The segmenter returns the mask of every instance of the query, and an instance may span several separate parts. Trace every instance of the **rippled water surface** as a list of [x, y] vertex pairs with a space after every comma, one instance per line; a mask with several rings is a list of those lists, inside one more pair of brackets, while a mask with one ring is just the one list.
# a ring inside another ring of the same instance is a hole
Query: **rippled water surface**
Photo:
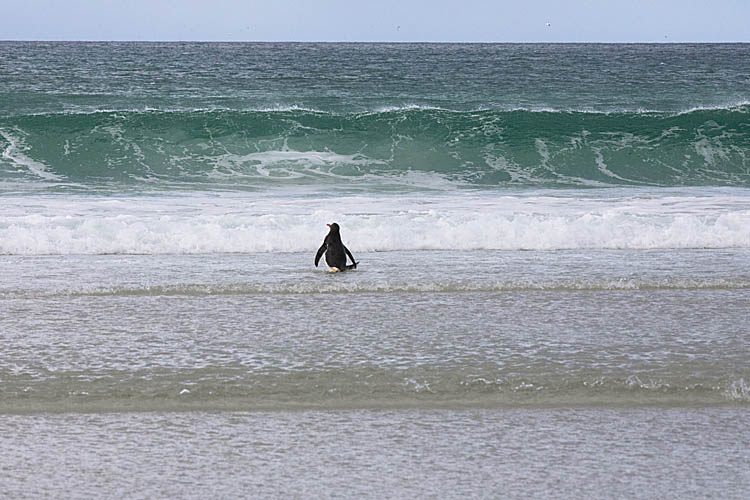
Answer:
[[241, 413], [149, 413], [6, 416], [0, 422], [0, 467], [15, 472], [0, 478], [4, 493], [11, 498], [34, 498], [59, 495], [61, 483], [68, 498], [112, 497], [149, 498], [156, 496], [187, 498], [223, 497], [388, 498], [525, 498], [537, 496], [548, 498], [702, 498], [709, 496], [731, 499], [745, 498], [750, 479], [746, 464], [750, 459], [744, 409], [709, 409], [433, 410]]

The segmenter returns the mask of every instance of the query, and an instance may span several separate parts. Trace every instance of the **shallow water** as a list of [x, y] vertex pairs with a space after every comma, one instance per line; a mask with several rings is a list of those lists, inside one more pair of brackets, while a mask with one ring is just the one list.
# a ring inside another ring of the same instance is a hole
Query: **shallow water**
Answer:
[[218, 497], [391, 498], [524, 498], [540, 496], [547, 498], [702, 498], [708, 496], [743, 499], [750, 484], [748, 469], [750, 443], [745, 423], [746, 409], [715, 408], [693, 409], [608, 409], [532, 410], [388, 410], [273, 412], [123, 413], [7, 416], [0, 420], [0, 467], [13, 472], [0, 478], [4, 493], [10, 498], [33, 498], [63, 495], [69, 498], [112, 497], [140, 498], [167, 497], [192, 498]]
[[359, 254], [360, 268], [349, 273], [328, 273], [311, 265], [312, 255], [298, 253], [196, 256], [77, 256], [1, 257], [4, 266], [17, 276], [0, 291], [5, 312], [0, 322], [4, 335], [2, 407], [5, 412], [224, 409], [447, 407], [563, 407], [581, 405], [664, 406], [748, 404], [748, 302], [750, 287], [747, 250], [708, 251], [396, 252]]

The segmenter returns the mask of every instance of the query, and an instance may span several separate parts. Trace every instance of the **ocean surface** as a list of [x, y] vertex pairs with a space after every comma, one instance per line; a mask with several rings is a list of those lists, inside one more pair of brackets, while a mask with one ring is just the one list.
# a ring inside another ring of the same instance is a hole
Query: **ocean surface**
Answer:
[[[748, 44], [600, 45], [491, 44], [95, 43], [0, 42], [0, 450], [0, 496], [11, 498], [385, 498], [744, 498], [750, 486], [750, 51]], [[312, 261], [332, 221], [360, 265], [354, 272], [330, 273]]]

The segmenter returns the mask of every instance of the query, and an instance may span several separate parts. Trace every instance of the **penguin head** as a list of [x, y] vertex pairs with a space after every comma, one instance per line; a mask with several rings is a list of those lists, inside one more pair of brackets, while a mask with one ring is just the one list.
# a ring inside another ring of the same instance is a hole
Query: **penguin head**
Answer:
[[335, 223], [328, 224], [326, 225], [330, 228], [330, 232], [333, 233], [338, 233], [340, 229], [339, 225], [338, 224], [334, 222]]

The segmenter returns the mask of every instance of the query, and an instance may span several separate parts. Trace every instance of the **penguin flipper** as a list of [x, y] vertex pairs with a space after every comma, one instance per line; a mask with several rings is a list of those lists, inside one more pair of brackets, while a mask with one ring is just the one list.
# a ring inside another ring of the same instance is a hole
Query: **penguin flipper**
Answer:
[[352, 262], [353, 264], [350, 266], [345, 266], [349, 269], [354, 268], [352, 269], [356, 269], [357, 263], [349, 250], [345, 245], [344, 248], [344, 249], [347, 255]]
[[315, 257], [315, 261], [314, 262], [316, 267], [318, 266], [320, 259], [325, 252], [327, 248], [327, 244], [324, 242], [320, 247], [317, 252]]

